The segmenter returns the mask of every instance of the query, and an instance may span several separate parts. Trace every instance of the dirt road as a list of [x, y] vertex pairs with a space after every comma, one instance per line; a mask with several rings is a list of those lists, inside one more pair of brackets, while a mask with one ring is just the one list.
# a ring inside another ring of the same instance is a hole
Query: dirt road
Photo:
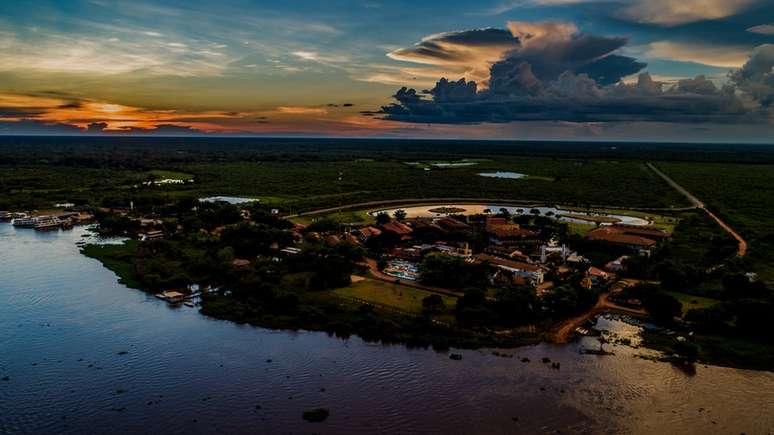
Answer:
[[738, 246], [737, 255], [741, 257], [746, 255], [748, 248], [748, 244], [738, 233], [711, 211], [706, 208], [705, 204], [692, 194], [651, 163], [648, 161], [647, 166], [658, 175], [672, 187], [683, 195], [697, 208], [702, 210], [729, 234], [737, 240]]
[[611, 311], [638, 317], [647, 316], [647, 311], [640, 309], [635, 309], [617, 305], [609, 300], [609, 295], [606, 293], [600, 296], [595, 306], [582, 314], [572, 318], [566, 319], [556, 330], [553, 335], [555, 343], [567, 343], [575, 330], [593, 317], [605, 311]]

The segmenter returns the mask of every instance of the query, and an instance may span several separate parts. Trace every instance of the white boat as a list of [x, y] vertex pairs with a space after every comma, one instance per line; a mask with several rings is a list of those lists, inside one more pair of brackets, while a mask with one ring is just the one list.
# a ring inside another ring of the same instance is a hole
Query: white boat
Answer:
[[61, 227], [62, 223], [59, 218], [52, 216], [44, 216], [38, 218], [34, 226], [35, 229], [41, 231], [57, 229]]
[[16, 227], [27, 228], [34, 228], [38, 221], [38, 218], [30, 217], [22, 217], [18, 218], [13, 218], [12, 225]]

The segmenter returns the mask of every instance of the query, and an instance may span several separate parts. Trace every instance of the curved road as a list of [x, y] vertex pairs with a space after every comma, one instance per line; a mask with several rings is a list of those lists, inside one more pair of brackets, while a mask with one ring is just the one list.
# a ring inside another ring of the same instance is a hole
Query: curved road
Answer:
[[[285, 216], [285, 218], [294, 218], [304, 216], [310, 216], [322, 214], [328, 214], [348, 210], [356, 210], [374, 208], [379, 208], [385, 206], [414, 206], [431, 205], [452, 203], [463, 204], [470, 204], [487, 203], [498, 205], [541, 206], [548, 204], [560, 207], [570, 205], [557, 202], [545, 201], [509, 199], [477, 198], [415, 198], [413, 199], [379, 200], [345, 205], [292, 214]], [[694, 209], [696, 207], [667, 208], [661, 207], [630, 207], [618, 205], [591, 205], [590, 208], [603, 209], [625, 210], [649, 212], [670, 211], [685, 211]]]
[[728, 233], [738, 241], [738, 249], [737, 254], [740, 258], [746, 255], [748, 248], [747, 242], [734, 230], [731, 227], [712, 212], [706, 208], [705, 204], [659, 169], [651, 163], [649, 161], [646, 165], [676, 190], [682, 194], [696, 207], [704, 211], [711, 218], [716, 222]]

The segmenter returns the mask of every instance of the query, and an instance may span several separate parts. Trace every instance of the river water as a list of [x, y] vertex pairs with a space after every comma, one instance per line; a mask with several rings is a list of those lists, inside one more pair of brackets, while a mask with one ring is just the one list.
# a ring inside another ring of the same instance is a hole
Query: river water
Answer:
[[[42, 233], [0, 225], [0, 379], [0, 410], [0, 434], [244, 433], [586, 433], [771, 433], [774, 429], [774, 373], [699, 366], [692, 376], [667, 364], [634, 357], [643, 351], [624, 346], [610, 347], [616, 355], [604, 357], [578, 354], [579, 346], [596, 346], [590, 337], [572, 345], [541, 345], [506, 351], [516, 356], [507, 359], [487, 351], [461, 351], [462, 361], [449, 360], [447, 353], [366, 343], [355, 337], [345, 340], [313, 332], [274, 331], [210, 319], [187, 307], [175, 309], [148, 295], [116, 283], [116, 276], [95, 260], [80, 255], [76, 244], [87, 231], [81, 228], [66, 232]], [[306, 423], [301, 417], [304, 409], [327, 407], [331, 414], [325, 423]], [[539, 362], [544, 356], [561, 363], [559, 371]], [[615, 330], [616, 321], [600, 320]]]

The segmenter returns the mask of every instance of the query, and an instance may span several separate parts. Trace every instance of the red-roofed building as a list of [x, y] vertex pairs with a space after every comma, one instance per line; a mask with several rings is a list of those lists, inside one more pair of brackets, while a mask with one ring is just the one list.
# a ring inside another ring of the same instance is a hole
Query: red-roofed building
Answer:
[[615, 224], [609, 227], [625, 234], [641, 236], [650, 239], [659, 240], [668, 238], [672, 235], [670, 233], [655, 227], [649, 226], [641, 226], [622, 224]]
[[394, 220], [386, 224], [382, 225], [382, 230], [390, 232], [397, 234], [401, 236], [405, 236], [410, 234], [414, 231], [411, 227], [406, 224], [396, 220]]
[[361, 228], [358, 232], [358, 236], [360, 240], [364, 242], [372, 237], [376, 237], [383, 233], [379, 229], [371, 226], [367, 226], [369, 227]]
[[658, 243], [655, 240], [644, 237], [638, 235], [628, 234], [618, 229], [611, 227], [601, 227], [588, 233], [587, 238], [590, 240], [601, 241], [625, 246], [631, 249], [639, 250], [650, 249]]
[[456, 219], [449, 217], [443, 217], [445, 218], [438, 219], [435, 223], [442, 228], [449, 231], [465, 231], [470, 229], [469, 225]]

